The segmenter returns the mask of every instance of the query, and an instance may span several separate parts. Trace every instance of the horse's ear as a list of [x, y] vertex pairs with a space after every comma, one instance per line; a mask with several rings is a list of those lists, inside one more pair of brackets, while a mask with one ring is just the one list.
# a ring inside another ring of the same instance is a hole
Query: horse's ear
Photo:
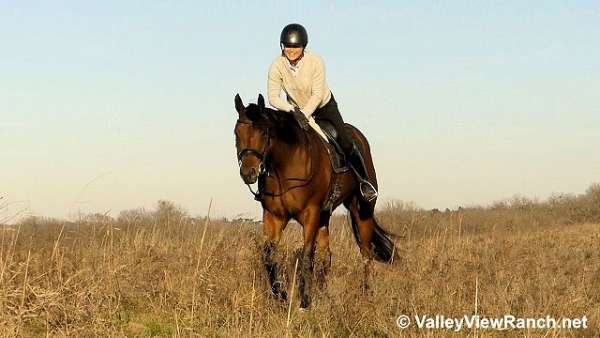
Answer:
[[258, 106], [259, 106], [261, 110], [265, 108], [265, 103], [264, 98], [261, 93], [260, 95], [259, 93], [258, 100]]
[[240, 94], [236, 94], [235, 99], [235, 105], [236, 111], [240, 114], [244, 111], [245, 107], [239, 95]]

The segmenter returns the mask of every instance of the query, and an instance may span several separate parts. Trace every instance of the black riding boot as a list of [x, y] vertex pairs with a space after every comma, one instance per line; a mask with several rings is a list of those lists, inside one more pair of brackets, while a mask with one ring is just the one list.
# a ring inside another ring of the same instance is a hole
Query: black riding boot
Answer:
[[361, 194], [366, 201], [370, 202], [378, 197], [378, 193], [374, 186], [367, 179], [366, 168], [363, 157], [358, 148], [354, 145], [350, 154], [349, 155], [349, 161], [354, 173], [359, 181], [359, 187]]

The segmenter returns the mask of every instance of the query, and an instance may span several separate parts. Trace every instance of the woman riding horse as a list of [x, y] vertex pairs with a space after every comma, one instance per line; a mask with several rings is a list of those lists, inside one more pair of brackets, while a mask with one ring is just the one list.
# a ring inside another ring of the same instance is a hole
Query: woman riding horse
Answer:
[[[264, 235], [263, 260], [273, 294], [286, 300], [286, 292], [278, 277], [280, 270], [275, 254], [283, 232], [290, 219], [298, 221], [303, 226], [303, 246], [298, 253], [300, 307], [304, 309], [310, 305], [310, 299], [308, 293], [312, 272], [316, 275], [319, 286], [324, 287], [326, 275], [331, 264], [331, 253], [329, 247], [329, 222], [331, 214], [342, 202], [349, 211], [353, 233], [363, 258], [364, 268], [363, 288], [367, 289], [370, 263], [373, 259], [390, 264], [395, 256], [395, 249], [388, 233], [378, 225], [374, 217], [375, 200], [367, 201], [362, 198], [356, 180], [348, 170], [341, 172], [334, 172], [325, 143], [317, 133], [302, 130], [292, 115], [266, 108], [263, 96], [259, 95], [258, 104], [244, 105], [237, 94], [234, 102], [238, 115], [234, 130], [240, 177], [249, 186], [258, 182], [258, 191], [253, 193], [263, 207], [263, 231]], [[367, 140], [357, 129], [350, 125], [345, 125], [364, 155], [368, 177], [377, 185], [376, 176]]]
[[[280, 37], [281, 54], [273, 61], [268, 74], [268, 99], [271, 106], [294, 115], [298, 122], [305, 130], [309, 128], [309, 119], [329, 121], [336, 129], [338, 136], [337, 140], [353, 168], [359, 182], [361, 194], [366, 201], [373, 201], [377, 196], [377, 191], [372, 183], [368, 179], [363, 157], [355, 146], [346, 129], [335, 99], [327, 85], [324, 63], [319, 56], [307, 50], [308, 36], [304, 27], [299, 24], [289, 24], [283, 28]], [[282, 100], [280, 96], [282, 89], [286, 93], [287, 101]]]

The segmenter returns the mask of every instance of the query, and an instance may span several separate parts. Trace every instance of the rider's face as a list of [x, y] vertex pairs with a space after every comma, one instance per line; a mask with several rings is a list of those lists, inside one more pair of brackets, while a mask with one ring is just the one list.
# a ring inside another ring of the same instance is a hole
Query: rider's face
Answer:
[[301, 56], [303, 51], [303, 47], [298, 47], [284, 46], [284, 50], [283, 51], [285, 56], [291, 61], [295, 61]]

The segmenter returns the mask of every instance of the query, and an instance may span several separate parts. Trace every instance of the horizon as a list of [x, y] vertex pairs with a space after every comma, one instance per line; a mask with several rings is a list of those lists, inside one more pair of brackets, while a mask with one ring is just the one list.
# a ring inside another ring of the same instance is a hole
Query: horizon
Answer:
[[72, 220], [79, 213], [107, 213], [116, 218], [120, 211], [141, 208], [152, 210], [159, 200], [171, 201], [193, 215], [204, 216], [212, 199], [211, 216], [231, 218], [240, 215], [257, 218], [261, 210], [239, 177], [232, 130], [236, 119], [233, 98], [238, 92], [245, 104], [256, 101], [259, 92], [265, 96], [267, 69], [279, 52], [278, 39], [282, 26], [299, 21], [309, 30], [308, 49], [320, 55], [326, 64], [327, 80], [346, 122], [356, 125], [369, 139], [380, 188], [379, 207], [393, 200], [411, 202], [424, 209], [455, 209], [460, 206], [487, 205], [516, 196], [544, 200], [555, 194], [583, 194], [591, 185], [600, 181], [600, 137], [600, 100], [600, 45], [595, 42], [600, 33], [600, 4], [595, 1], [527, 3], [512, 1], [491, 4], [418, 2], [397, 3], [271, 2], [265, 4], [241, 3], [151, 2], [143, 3], [109, 1], [91, 4], [67, 1], [56, 3], [16, 3], [0, 5], [0, 36], [4, 42], [0, 65], [0, 162], [0, 219], [25, 208], [30, 215]]
[[[102, 215], [117, 219], [123, 212], [132, 211], [152, 212], [158, 210], [160, 202], [167, 202], [183, 213], [187, 216], [193, 218], [200, 218], [209, 217], [210, 219], [219, 220], [234, 221], [240, 219], [245, 219], [258, 221], [263, 219], [259, 216], [250, 216], [242, 214], [228, 215], [213, 215], [211, 211], [214, 201], [210, 200], [205, 214], [191, 214], [188, 209], [180, 205], [176, 201], [164, 200], [158, 200], [153, 205], [148, 208], [144, 207], [137, 207], [120, 210], [114, 213], [102, 212], [94, 211], [96, 212], [80, 213], [64, 218], [51, 217], [43, 215], [34, 215], [28, 214], [26, 209], [20, 209], [6, 208], [12, 204], [4, 200], [3, 196], [0, 196], [0, 212], [4, 211], [9, 217], [0, 213], [0, 225], [12, 225], [29, 217], [38, 217], [63, 221], [76, 221], [87, 216]], [[557, 192], [545, 197], [530, 197], [517, 194], [483, 204], [457, 205], [452, 207], [432, 208], [424, 208], [411, 201], [407, 201], [395, 199], [388, 200], [378, 203], [375, 211], [384, 209], [392, 205], [403, 205], [416, 210], [426, 211], [453, 212], [461, 210], [477, 208], [491, 208], [500, 203], [510, 203], [516, 201], [529, 201], [535, 203], [546, 203], [555, 197], [566, 197], [577, 198], [588, 194], [592, 188], [596, 188], [600, 187], [600, 182], [590, 183], [584, 192], [576, 193], [569, 193]], [[339, 208], [334, 211], [334, 215], [341, 215], [341, 211], [345, 212], [344, 208]]]

